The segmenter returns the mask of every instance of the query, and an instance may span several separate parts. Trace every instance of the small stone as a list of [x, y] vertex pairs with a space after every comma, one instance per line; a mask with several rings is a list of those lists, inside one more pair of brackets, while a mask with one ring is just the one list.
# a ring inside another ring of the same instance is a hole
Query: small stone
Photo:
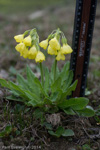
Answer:
[[59, 124], [61, 120], [60, 114], [58, 112], [57, 114], [53, 114], [49, 115], [46, 116], [46, 120], [47, 122], [52, 124], [54, 126], [59, 125]]

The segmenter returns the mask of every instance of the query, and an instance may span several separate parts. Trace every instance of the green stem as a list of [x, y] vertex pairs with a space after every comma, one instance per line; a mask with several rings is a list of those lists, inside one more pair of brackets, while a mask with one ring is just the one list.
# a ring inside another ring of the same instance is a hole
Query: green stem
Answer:
[[56, 78], [56, 74], [57, 64], [57, 60], [55, 58], [55, 62], [54, 73], [54, 82]]
[[40, 64], [41, 77], [42, 86], [44, 86], [44, 81], [43, 68], [41, 61]]

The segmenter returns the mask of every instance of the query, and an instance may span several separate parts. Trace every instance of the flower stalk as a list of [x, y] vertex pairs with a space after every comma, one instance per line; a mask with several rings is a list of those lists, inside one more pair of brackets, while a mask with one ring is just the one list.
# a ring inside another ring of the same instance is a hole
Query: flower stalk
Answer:
[[56, 80], [56, 76], [57, 64], [57, 60], [55, 58], [55, 62], [54, 71], [54, 82]]
[[41, 62], [39, 63], [40, 65], [41, 79], [42, 85], [44, 88], [44, 77], [43, 70], [43, 66]]

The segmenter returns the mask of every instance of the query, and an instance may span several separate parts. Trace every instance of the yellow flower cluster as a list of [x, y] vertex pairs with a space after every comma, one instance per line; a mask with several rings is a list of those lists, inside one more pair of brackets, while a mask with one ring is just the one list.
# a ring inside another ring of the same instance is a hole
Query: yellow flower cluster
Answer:
[[[39, 44], [40, 46], [41, 47], [45, 49], [47, 48], [47, 50], [48, 54], [52, 55], [56, 55], [56, 59], [57, 61], [61, 60], [65, 60], [65, 54], [73, 53], [71, 52], [73, 51], [72, 48], [66, 43], [64, 43], [62, 47], [56, 37], [55, 37], [53, 38], [48, 42], [48, 39], [47, 39], [43, 41]], [[49, 46], [47, 45], [49, 44]], [[48, 46], [48, 49], [47, 47]]]
[[[25, 35], [29, 33], [27, 31], [25, 31], [24, 34], [21, 34], [14, 37], [17, 43], [18, 41], [19, 45], [18, 43], [16, 47], [15, 47], [18, 52], [20, 52], [20, 55], [24, 57], [25, 58], [31, 59], [35, 59], [36, 62], [41, 62], [45, 60], [45, 58], [44, 54], [40, 51], [40, 47], [42, 47], [45, 51], [47, 48], [47, 53], [51, 55], [55, 55], [57, 61], [61, 60], [65, 60], [65, 55], [68, 54], [72, 53], [73, 50], [72, 49], [67, 43], [67, 39], [65, 37], [63, 32], [59, 29], [52, 31], [54, 32], [50, 34], [47, 39], [44, 40], [39, 43], [39, 37], [36, 31], [36, 29], [32, 29], [34, 30], [31, 30], [29, 35], [27, 36]], [[62, 41], [62, 45], [60, 44], [61, 42], [59, 41]]]
[[14, 39], [20, 44], [17, 44], [15, 48], [20, 54], [20, 56], [24, 56], [22, 57], [30, 59], [35, 59], [36, 62], [41, 62], [45, 60], [45, 57], [43, 53], [39, 50], [38, 51], [36, 47], [33, 43], [32, 45], [32, 39], [30, 35], [24, 38], [24, 34], [22, 34], [14, 36]]

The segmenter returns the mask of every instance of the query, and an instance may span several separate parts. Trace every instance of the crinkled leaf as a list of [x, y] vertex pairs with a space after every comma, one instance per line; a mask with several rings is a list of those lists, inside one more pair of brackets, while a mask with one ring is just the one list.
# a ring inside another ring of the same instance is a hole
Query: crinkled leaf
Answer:
[[55, 133], [60, 136], [64, 133], [64, 128], [61, 126], [59, 126], [56, 131]]
[[10, 87], [9, 82], [4, 79], [0, 79], [0, 83], [2, 86], [10, 89]]
[[73, 84], [64, 92], [62, 94], [61, 98], [63, 99], [67, 97], [67, 96], [71, 94], [72, 91], [75, 91], [77, 84], [78, 80], [75, 80]]
[[[47, 94], [46, 94], [42, 85], [38, 78], [35, 78], [34, 80], [35, 84], [36, 84], [43, 95], [47, 96]], [[38, 94], [38, 91], [37, 92]]]
[[48, 130], [52, 130], [52, 125], [50, 123], [44, 122], [43, 124]]
[[76, 113], [70, 108], [65, 109], [63, 110], [66, 114], [71, 115], [75, 115]]
[[59, 78], [55, 80], [55, 81], [51, 86], [51, 88], [52, 92], [56, 92], [59, 88], [60, 90], [61, 84], [61, 77], [59, 77]]
[[7, 126], [6, 127], [1, 133], [0, 131], [0, 137], [3, 137], [10, 134], [12, 131], [12, 126], [9, 125]]
[[69, 86], [71, 85], [73, 78], [73, 71], [69, 71], [65, 81], [63, 83], [63, 88], [62, 86], [64, 92], [65, 91], [66, 91]]
[[64, 133], [64, 128], [61, 126], [57, 128], [56, 132], [51, 131], [47, 131], [50, 132], [48, 133], [54, 136], [59, 137]]
[[80, 98], [72, 98], [68, 100], [66, 100], [59, 104], [59, 107], [63, 109], [71, 107], [73, 110], [80, 110], [84, 109], [84, 106], [85, 108], [89, 101], [88, 99], [83, 97], [78, 97]]
[[41, 101], [41, 99], [38, 95], [37, 93], [37, 95], [29, 91], [26, 90], [24, 91], [27, 97], [31, 100], [37, 102], [35, 103], [40, 103]]
[[65, 137], [70, 136], [74, 136], [74, 134], [73, 130], [69, 129], [64, 130], [64, 133], [61, 135]]
[[41, 112], [41, 108], [40, 110], [39, 108], [35, 110], [34, 113], [34, 117], [37, 119], [43, 118], [43, 116], [44, 112], [42, 110]]
[[16, 97], [13, 95], [5, 97], [10, 100], [12, 100], [20, 102], [24, 102], [24, 100], [22, 98]]
[[85, 106], [87, 107], [82, 110], [80, 110], [76, 111], [80, 114], [79, 115], [87, 117], [91, 117], [95, 115], [95, 112], [92, 107], [88, 106]]
[[68, 75], [69, 69], [69, 64], [71, 63], [67, 62], [63, 65], [65, 66], [62, 68], [61, 74], [60, 72], [59, 77], [63, 78], [62, 79], [62, 84], [63, 82], [64, 81], [65, 81]]
[[22, 75], [18, 74], [17, 75], [17, 80], [18, 84], [24, 88], [24, 89], [28, 90], [29, 88], [27, 80], [24, 79]]
[[27, 80], [28, 84], [32, 91], [32, 93], [33, 91], [36, 95], [38, 91], [38, 95], [40, 95], [40, 87], [39, 89], [38, 85], [36, 85], [34, 81], [36, 78], [35, 74], [34, 74], [28, 65], [27, 66], [27, 70], [26, 68], [27, 74]]

